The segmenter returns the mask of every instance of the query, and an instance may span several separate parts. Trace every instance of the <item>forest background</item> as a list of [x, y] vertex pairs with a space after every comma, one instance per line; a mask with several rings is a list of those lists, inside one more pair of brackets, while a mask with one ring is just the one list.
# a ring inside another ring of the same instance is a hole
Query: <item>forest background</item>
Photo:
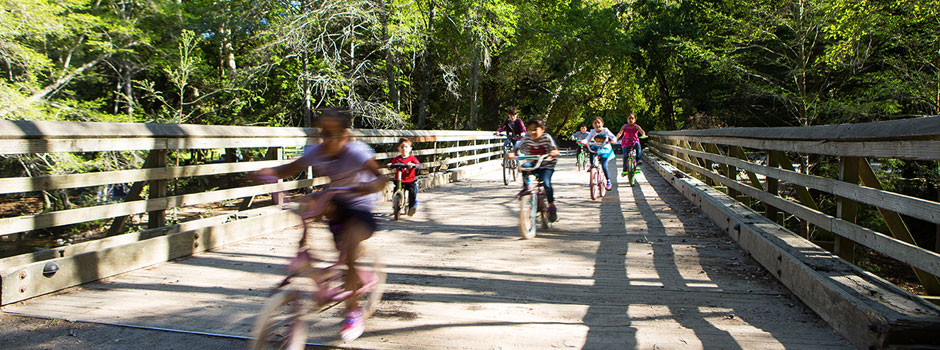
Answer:
[[[315, 109], [331, 106], [354, 110], [357, 127], [494, 130], [506, 117], [506, 108], [519, 107], [523, 118], [542, 117], [550, 133], [560, 139], [597, 115], [605, 118], [608, 127], [618, 128], [632, 111], [646, 131], [688, 128], [806, 126], [940, 115], [940, 0], [697, 0], [693, 1], [523, 0], [0, 0], [0, 119], [178, 123], [228, 125], [307, 126]], [[139, 166], [143, 158], [104, 153], [80, 156], [5, 156], [0, 162], [2, 176], [33, 176]], [[880, 163], [888, 189], [936, 201], [940, 194], [937, 162], [891, 161]], [[801, 171], [833, 175], [839, 168], [823, 159], [803, 158]], [[45, 211], [57, 201], [46, 193]], [[821, 206], [835, 208], [833, 197]]]

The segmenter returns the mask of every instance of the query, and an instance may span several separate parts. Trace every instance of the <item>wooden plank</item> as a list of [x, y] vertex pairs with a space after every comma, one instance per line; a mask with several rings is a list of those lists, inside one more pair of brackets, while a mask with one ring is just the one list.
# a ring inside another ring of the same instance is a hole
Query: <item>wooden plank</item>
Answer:
[[[940, 325], [937, 321], [938, 309], [881, 279], [841, 260], [777, 225], [745, 206], [735, 205], [735, 200], [687, 176], [680, 176], [678, 170], [648, 155], [651, 167], [664, 176], [691, 201], [699, 205], [706, 214], [735, 240], [756, 260], [768, 270], [802, 301], [857, 347], [877, 349], [887, 348], [893, 342], [934, 340]], [[754, 193], [767, 193], [741, 185]]]
[[159, 168], [96, 172], [90, 173], [33, 177], [24, 177], [4, 178], [0, 179], [0, 194], [86, 187], [99, 186], [116, 183], [123, 183], [200, 176], [247, 172], [280, 165], [288, 163], [289, 161], [260, 161], [233, 163], [225, 163]]
[[[850, 157], [842, 157], [840, 160], [840, 177], [842, 181], [853, 185], [857, 185], [859, 181], [859, 164], [862, 158]], [[839, 197], [837, 203], [837, 212], [836, 217], [853, 224], [857, 223], [858, 204], [853, 200], [843, 197]], [[845, 237], [839, 236], [835, 242], [835, 252], [843, 259], [851, 263], [855, 264], [855, 243]]]
[[303, 188], [328, 183], [328, 178], [321, 177], [310, 180], [302, 180], [271, 184], [251, 186], [199, 193], [174, 196], [76, 209], [33, 215], [0, 219], [0, 235], [4, 235], [41, 228], [58, 226], [109, 218], [124, 215], [129, 215], [172, 208], [213, 202], [244, 197]]
[[[892, 236], [900, 240], [919, 247], [910, 231], [903, 219], [897, 212], [878, 207], [879, 212], [882, 216]], [[861, 159], [859, 175], [861, 180], [864, 185], [878, 190], [882, 190], [882, 185], [867, 160]], [[940, 295], [940, 281], [937, 277], [914, 267], [915, 274], [924, 287], [926, 292], [931, 295]]]
[[[229, 213], [201, 219], [193, 220], [156, 229], [122, 234], [50, 249], [46, 249], [36, 252], [18, 255], [0, 259], [0, 271], [61, 257], [72, 256], [84, 253], [97, 251], [117, 246], [136, 242], [164, 235], [188, 231], [223, 224], [229, 221], [233, 215]], [[276, 205], [238, 212], [236, 216], [242, 218], [252, 217], [280, 210]]]
[[[790, 184], [796, 189], [798, 198], [801, 203], [814, 210], [819, 210], [818, 205], [806, 187], [795, 183]], [[779, 161], [778, 165], [785, 171], [797, 173], [793, 167], [793, 161], [783, 152], [775, 151]], [[818, 239], [833, 240], [834, 238], [832, 233], [818, 228]], [[808, 231], [806, 224], [805, 220], [801, 220], [801, 226], [804, 230]], [[808, 232], [803, 233], [808, 236]], [[789, 182], [788, 180], [782, 180]]]
[[[755, 198], [801, 218], [815, 225], [889, 256], [895, 259], [921, 269], [935, 275], [940, 273], [940, 254], [895, 239], [883, 234], [831, 216], [804, 206], [739, 183], [720, 175], [712, 173], [707, 175], [728, 187], [733, 188], [751, 197]], [[663, 153], [656, 153], [663, 158], [671, 158], [693, 168], [698, 166]]]
[[[501, 147], [501, 144], [495, 143], [487, 144], [472, 146], [465, 146], [436, 149], [431, 149], [413, 150], [412, 154], [416, 156], [421, 156], [441, 154], [454, 153], [463, 152]], [[376, 153], [376, 159], [382, 160], [383, 159], [390, 159], [400, 154], [396, 151], [392, 151], [393, 152]]]
[[[160, 137], [183, 138], [317, 138], [317, 129], [311, 128], [207, 125], [179, 124], [83, 122], [49, 121], [0, 120], [0, 139], [17, 139], [32, 138], [39, 139], [62, 138], [98, 138], [107, 137], [137, 138]], [[498, 139], [499, 137], [485, 131], [435, 130], [398, 130], [352, 129], [349, 134], [354, 137], [388, 137], [397, 136], [439, 138], [470, 136], [478, 138]]]
[[[219, 225], [152, 238], [137, 242], [120, 245], [99, 250], [35, 263], [10, 269], [0, 272], [0, 305], [5, 305], [36, 296], [148, 266], [259, 235], [296, 225], [299, 221], [294, 214], [282, 210], [268, 214]], [[42, 270], [48, 264], [58, 265], [58, 271], [53, 275], [44, 277]]]
[[[931, 222], [940, 223], [940, 203], [882, 190], [878, 188], [855, 185], [832, 179], [780, 169], [776, 169], [728, 157], [723, 157], [691, 151], [686, 151], [679, 148], [672, 149], [671, 146], [660, 146], [670, 151], [688, 152], [697, 156], [710, 159], [714, 161], [727, 164], [747, 171], [752, 185], [760, 185], [759, 180], [754, 173], [776, 178], [792, 184], [803, 186], [847, 198], [863, 203], [897, 212]], [[739, 159], [746, 159], [737, 149]]]
[[940, 117], [924, 117], [911, 119], [863, 123], [803, 127], [761, 127], [727, 128], [695, 130], [684, 130], [661, 132], [655, 133], [669, 136], [700, 136], [743, 138], [792, 140], [824, 140], [828, 141], [843, 140], [894, 140], [935, 139], [940, 136]]
[[693, 141], [751, 148], [755, 149], [825, 155], [918, 160], [940, 160], [940, 141], [884, 141], [850, 142], [808, 141], [794, 141], [712, 137], [671, 136], [664, 138], [685, 141]]

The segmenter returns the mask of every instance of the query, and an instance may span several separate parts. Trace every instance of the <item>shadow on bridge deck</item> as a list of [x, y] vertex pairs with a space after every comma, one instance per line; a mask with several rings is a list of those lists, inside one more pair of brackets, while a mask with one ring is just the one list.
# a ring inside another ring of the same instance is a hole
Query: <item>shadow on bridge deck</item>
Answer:
[[[382, 221], [383, 230], [370, 239], [373, 249], [382, 250], [389, 274], [385, 301], [368, 326], [367, 332], [350, 346], [372, 348], [544, 349], [548, 348], [619, 349], [848, 349], [848, 344], [787, 293], [664, 180], [650, 170], [644, 172], [637, 187], [620, 185], [599, 202], [589, 200], [586, 177], [564, 161], [553, 179], [561, 219], [550, 231], [540, 232], [534, 240], [520, 240], [516, 224], [516, 202], [511, 198], [519, 185], [503, 186], [496, 172], [420, 195], [420, 213], [401, 222]], [[5, 307], [6, 311], [50, 317], [199, 331], [240, 336], [248, 335], [253, 318], [293, 252], [298, 232], [290, 230], [125, 274], [99, 282]], [[337, 308], [324, 314], [313, 330], [312, 342], [340, 344], [335, 335], [340, 312]], [[317, 244], [329, 258], [327, 235], [319, 230]], [[378, 211], [388, 218], [384, 202]]]

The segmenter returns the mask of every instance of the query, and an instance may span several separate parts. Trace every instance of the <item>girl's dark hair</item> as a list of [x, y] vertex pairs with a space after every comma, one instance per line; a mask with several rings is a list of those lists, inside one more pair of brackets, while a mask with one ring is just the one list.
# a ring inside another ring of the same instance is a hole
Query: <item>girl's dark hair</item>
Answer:
[[412, 141], [406, 137], [401, 137], [398, 141], [398, 142], [397, 146], [401, 146], [404, 143], [412, 144]]
[[334, 119], [339, 120], [343, 128], [347, 129], [351, 128], [352, 124], [352, 119], [351, 114], [349, 110], [341, 110], [337, 108], [331, 107], [329, 108], [321, 109], [319, 117], [316, 120], [318, 125], [320, 121], [326, 118], [330, 118]]
[[525, 125], [530, 126], [534, 125], [535, 127], [545, 129], [545, 125], [544, 121], [540, 118], [535, 117], [530, 119], [529, 119], [527, 123]]
[[508, 113], [513, 115], [518, 114], [518, 109], [515, 107], [509, 107], [507, 111]]

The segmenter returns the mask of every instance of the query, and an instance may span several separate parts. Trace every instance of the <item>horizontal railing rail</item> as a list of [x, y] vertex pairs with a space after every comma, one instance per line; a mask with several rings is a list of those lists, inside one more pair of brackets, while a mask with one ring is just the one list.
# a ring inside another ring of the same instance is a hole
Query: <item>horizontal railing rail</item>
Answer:
[[[763, 205], [764, 215], [776, 222], [796, 228], [803, 237], [811, 239], [849, 262], [856, 263], [855, 243], [911, 266], [925, 293], [921, 296], [936, 303], [940, 300], [940, 255], [935, 248], [918, 245], [906, 222], [914, 218], [940, 226], [940, 202], [886, 190], [872, 164], [872, 160], [896, 159], [931, 162], [935, 169], [940, 158], [940, 116], [916, 119], [872, 123], [806, 127], [766, 128], [738, 128], [652, 132], [649, 146], [656, 156], [671, 163], [677, 168], [723, 191], [740, 201]], [[876, 228], [861, 226], [858, 214], [860, 204], [875, 207], [888, 230], [880, 233]], [[807, 165], [812, 162], [839, 162], [839, 173], [836, 178], [810, 172]], [[829, 194], [836, 204], [834, 210], [820, 209], [819, 193]], [[782, 193], [785, 184], [789, 190]]]
[[[1, 121], [0, 126], [0, 155], [10, 161], [72, 155], [79, 158], [94, 159], [94, 152], [123, 152], [127, 159], [144, 159], [143, 164], [70, 174], [42, 174], [26, 171], [28, 176], [0, 177], [0, 197], [8, 201], [29, 197], [41, 198], [43, 194], [71, 199], [72, 207], [29, 212], [5, 212], [0, 220], [0, 240], [12, 241], [47, 230], [98, 232], [98, 236], [109, 236], [101, 242], [128, 242], [132, 239], [109, 239], [128, 230], [130, 218], [136, 218], [148, 239], [186, 229], [196, 247], [200, 245], [198, 229], [175, 216], [174, 212], [204, 210], [218, 217], [198, 220], [218, 227], [229, 220], [234, 201], [238, 201], [235, 210], [249, 213], [256, 197], [286, 191], [305, 190], [328, 183], [328, 179], [316, 176], [310, 169], [297, 177], [272, 184], [254, 184], [244, 173], [291, 162], [284, 154], [301, 155], [304, 147], [320, 143], [316, 129], [301, 128], [37, 121]], [[423, 177], [436, 179], [462, 167], [485, 166], [501, 155], [502, 138], [489, 132], [465, 131], [352, 129], [351, 138], [369, 144], [376, 150], [376, 158], [382, 166], [397, 154], [396, 145], [401, 137], [408, 137], [414, 144], [413, 154], [422, 162]], [[0, 260], [0, 302], [7, 303], [43, 293], [28, 282], [29, 278], [16, 279], [10, 276], [29, 276], [24, 265], [62, 257], [69, 252], [92, 253], [89, 249], [58, 247], [48, 250], [59, 254], [32, 253]], [[110, 185], [128, 186], [127, 194], [117, 201], [87, 200], [88, 195]], [[207, 186], [181, 186], [173, 183], [203, 177]], [[61, 283], [56, 288], [89, 281], [102, 276], [97, 275]], [[259, 233], [234, 226], [228, 230], [242, 236]], [[189, 252], [184, 249], [176, 253], [152, 259], [170, 259]], [[218, 153], [221, 159], [207, 159], [206, 153]], [[238, 151], [245, 155], [242, 160], [235, 160]], [[216, 211], [224, 202], [229, 209]], [[48, 292], [53, 287], [38, 288]], [[259, 222], [270, 219], [256, 218]]]

